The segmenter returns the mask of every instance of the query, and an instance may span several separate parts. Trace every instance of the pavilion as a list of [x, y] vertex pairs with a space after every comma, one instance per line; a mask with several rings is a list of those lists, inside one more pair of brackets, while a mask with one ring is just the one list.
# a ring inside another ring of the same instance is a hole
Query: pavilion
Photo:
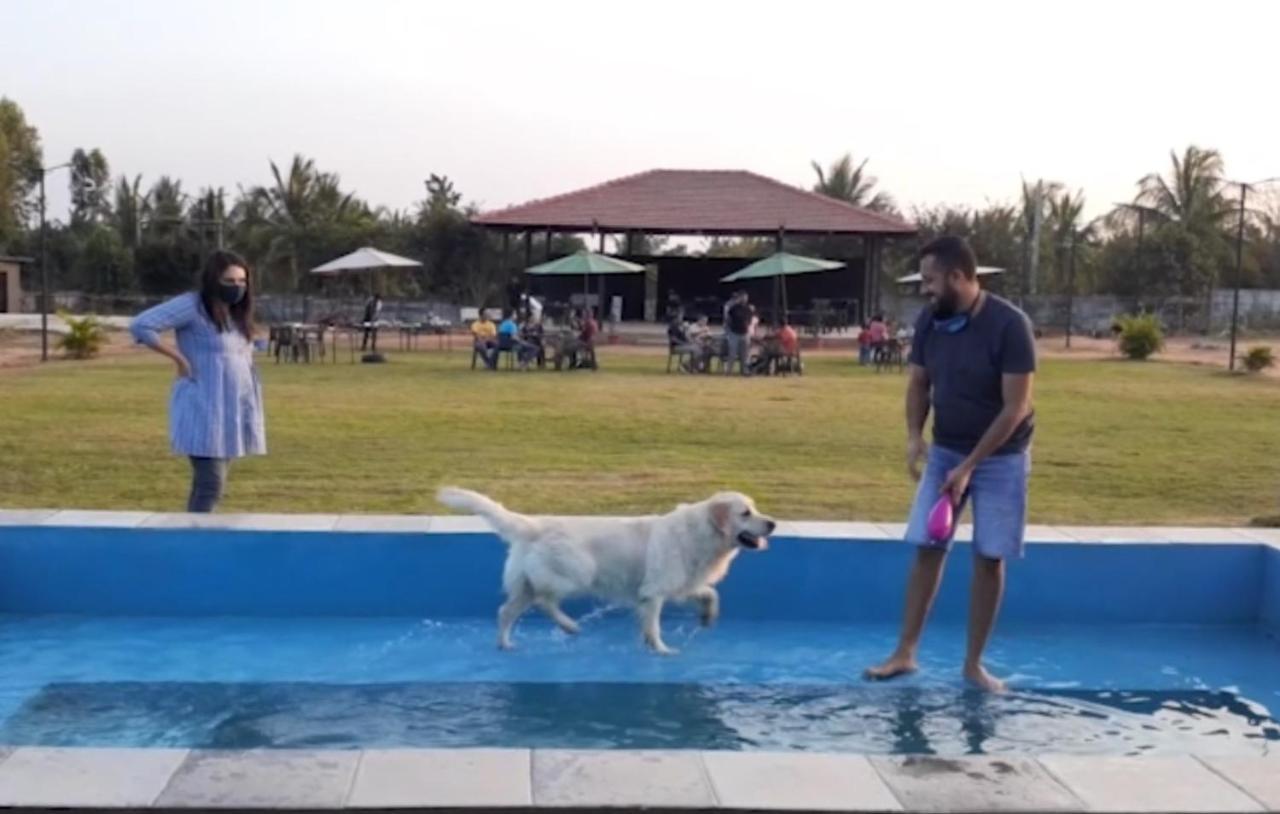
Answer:
[[[737, 170], [672, 170], [658, 169], [475, 216], [471, 223], [502, 235], [504, 264], [511, 273], [550, 257], [532, 258], [532, 235], [545, 232], [547, 248], [554, 234], [591, 234], [598, 237], [598, 251], [605, 252], [605, 236], [621, 237], [624, 259], [652, 267], [650, 273], [611, 277], [606, 294], [623, 296], [623, 319], [657, 319], [669, 292], [674, 291], [684, 303], [697, 303], [712, 317], [720, 312], [711, 308], [730, 292], [719, 280], [760, 258], [647, 255], [633, 250], [642, 245], [637, 238], [651, 236], [713, 236], [763, 238], [773, 241], [766, 253], [788, 249], [815, 255], [815, 247], [842, 247], [836, 257], [826, 250], [820, 253], [844, 264], [842, 269], [797, 277], [790, 290], [792, 306], [803, 309], [817, 299], [844, 306], [859, 320], [878, 302], [885, 240], [915, 236], [915, 226], [895, 216], [871, 211], [750, 172]], [[754, 281], [744, 286], [756, 302], [770, 302], [769, 281]], [[508, 250], [513, 236], [524, 238], [523, 266], [519, 265]], [[560, 281], [565, 290], [543, 289], [544, 296], [569, 298], [577, 281]]]

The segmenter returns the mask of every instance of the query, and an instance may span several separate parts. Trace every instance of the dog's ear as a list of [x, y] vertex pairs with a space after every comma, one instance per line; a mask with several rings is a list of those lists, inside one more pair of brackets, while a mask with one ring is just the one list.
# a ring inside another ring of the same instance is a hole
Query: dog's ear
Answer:
[[732, 506], [728, 501], [718, 500], [710, 504], [710, 515], [713, 526], [727, 539], [731, 536], [731, 529], [730, 518], [732, 510]]

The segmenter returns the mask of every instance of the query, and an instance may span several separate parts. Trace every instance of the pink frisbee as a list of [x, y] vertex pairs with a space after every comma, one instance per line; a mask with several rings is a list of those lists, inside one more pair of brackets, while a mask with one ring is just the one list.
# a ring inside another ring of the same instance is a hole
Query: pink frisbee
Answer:
[[955, 508], [949, 495], [944, 494], [935, 504], [929, 513], [927, 520], [927, 533], [932, 543], [941, 545], [950, 541], [955, 531]]

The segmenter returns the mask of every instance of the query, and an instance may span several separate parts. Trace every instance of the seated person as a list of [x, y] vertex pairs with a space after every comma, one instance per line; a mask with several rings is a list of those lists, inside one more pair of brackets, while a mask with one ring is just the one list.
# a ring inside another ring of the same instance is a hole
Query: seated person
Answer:
[[705, 315], [700, 315], [696, 321], [688, 326], [688, 335], [691, 342], [704, 342], [711, 337], [711, 330], [708, 317]]
[[545, 367], [546, 356], [544, 328], [539, 314], [528, 318], [520, 329], [520, 338], [529, 355], [528, 359], [522, 359], [522, 363], [527, 366], [529, 361], [536, 360], [539, 369]]
[[757, 349], [750, 360], [751, 373], [768, 375], [774, 371], [776, 362], [784, 355], [779, 331], [771, 330], [768, 334], [759, 340]]
[[693, 372], [696, 361], [701, 354], [701, 345], [690, 340], [689, 327], [678, 318], [673, 318], [668, 325], [667, 334], [670, 352], [680, 356], [680, 367], [687, 372]]
[[786, 370], [793, 371], [798, 369], [799, 340], [795, 329], [785, 320], [777, 333], [781, 358], [778, 364], [782, 365]]
[[555, 346], [552, 360], [556, 370], [561, 370], [567, 360], [569, 370], [578, 367], [578, 354], [583, 346], [581, 337], [585, 330], [584, 322], [578, 311], [573, 311], [567, 324], [561, 331]]
[[479, 317], [472, 322], [471, 329], [475, 351], [480, 354], [486, 365], [492, 367], [496, 362], [497, 328], [482, 310]]

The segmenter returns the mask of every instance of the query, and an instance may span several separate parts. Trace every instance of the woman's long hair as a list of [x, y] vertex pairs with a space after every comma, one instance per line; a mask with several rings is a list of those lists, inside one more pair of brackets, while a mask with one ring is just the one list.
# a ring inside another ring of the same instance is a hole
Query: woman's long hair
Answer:
[[[246, 261], [237, 253], [226, 250], [217, 250], [210, 255], [202, 270], [199, 294], [206, 313], [221, 331], [230, 331], [232, 324], [247, 340], [252, 341], [254, 328], [253, 315], [251, 271]], [[246, 289], [243, 297], [237, 304], [229, 306], [220, 298], [221, 275], [231, 266], [238, 266], [246, 270]]]

